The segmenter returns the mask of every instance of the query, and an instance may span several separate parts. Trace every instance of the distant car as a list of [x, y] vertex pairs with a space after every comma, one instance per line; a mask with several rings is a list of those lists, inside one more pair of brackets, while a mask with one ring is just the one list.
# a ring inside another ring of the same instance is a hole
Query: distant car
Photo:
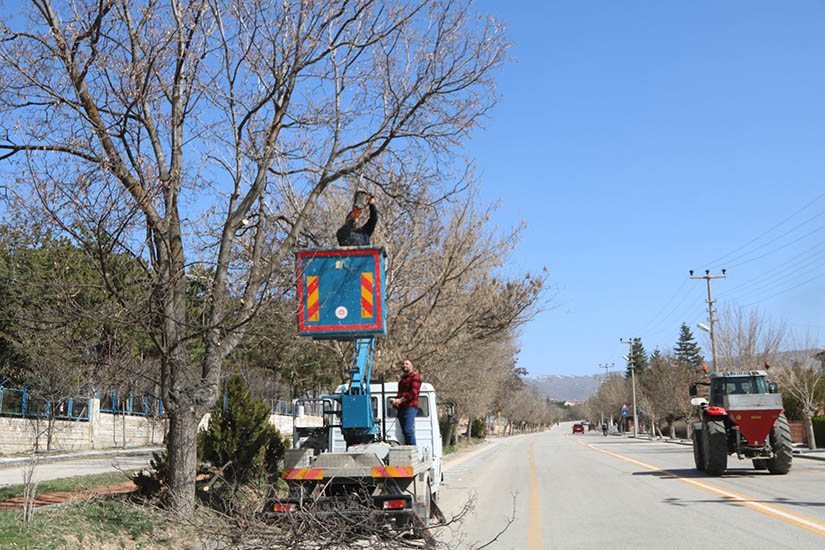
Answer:
[[582, 424], [574, 424], [572, 430], [573, 434], [578, 433], [584, 433], [584, 425]]

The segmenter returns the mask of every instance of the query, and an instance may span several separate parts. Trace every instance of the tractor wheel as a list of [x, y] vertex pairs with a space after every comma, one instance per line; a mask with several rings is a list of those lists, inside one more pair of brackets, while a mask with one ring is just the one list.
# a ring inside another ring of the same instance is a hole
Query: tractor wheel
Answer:
[[722, 475], [726, 471], [727, 455], [727, 437], [725, 427], [724, 420], [706, 420], [703, 422], [702, 437], [702, 443], [704, 463], [704, 469], [708, 474], [716, 476]]
[[692, 435], [693, 451], [695, 466], [698, 471], [704, 471], [705, 469], [701, 434], [703, 430], [694, 430]]
[[792, 462], [792, 442], [789, 425], [784, 414], [780, 414], [777, 419], [770, 433], [770, 441], [774, 454], [772, 458], [767, 461], [767, 467], [772, 474], [787, 474], [791, 468]]
[[753, 462], [754, 469], [759, 470], [767, 470], [768, 468], [768, 460], [770, 459], [764, 458], [755, 458], [751, 461]]

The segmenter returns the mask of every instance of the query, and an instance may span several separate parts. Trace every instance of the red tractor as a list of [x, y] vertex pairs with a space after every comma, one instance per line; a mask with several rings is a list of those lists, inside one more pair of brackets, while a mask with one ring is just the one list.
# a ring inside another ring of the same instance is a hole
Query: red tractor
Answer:
[[[788, 474], [792, 463], [792, 443], [789, 425], [784, 413], [781, 395], [777, 393], [776, 383], [767, 383], [765, 371], [718, 372], [709, 376], [709, 381], [690, 386], [691, 404], [699, 409], [700, 422], [694, 424], [693, 447], [696, 469], [716, 476], [721, 475], [727, 470], [727, 455], [735, 453], [739, 459], [752, 459], [754, 467], [758, 470], [766, 469], [775, 474]], [[697, 397], [697, 385], [710, 385], [709, 399]]]

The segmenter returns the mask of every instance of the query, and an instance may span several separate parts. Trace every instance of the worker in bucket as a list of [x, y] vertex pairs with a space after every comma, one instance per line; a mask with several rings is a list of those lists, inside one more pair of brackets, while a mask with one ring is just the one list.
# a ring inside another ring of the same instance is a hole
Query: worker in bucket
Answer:
[[[371, 237], [376, 225], [378, 218], [378, 214], [374, 202], [374, 197], [363, 191], [356, 191], [353, 203], [353, 208], [347, 215], [344, 224], [337, 230], [336, 235], [339, 246], [369, 246]], [[356, 228], [356, 224], [361, 216], [366, 207], [369, 211], [369, 217], [365, 224], [360, 227]]]
[[398, 392], [396, 397], [390, 400], [391, 404], [398, 410], [397, 416], [400, 422], [406, 445], [415, 445], [416, 441], [414, 431], [414, 425], [418, 408], [421, 379], [419, 375], [415, 373], [413, 363], [409, 360], [404, 360], [401, 365], [402, 375], [398, 385]]

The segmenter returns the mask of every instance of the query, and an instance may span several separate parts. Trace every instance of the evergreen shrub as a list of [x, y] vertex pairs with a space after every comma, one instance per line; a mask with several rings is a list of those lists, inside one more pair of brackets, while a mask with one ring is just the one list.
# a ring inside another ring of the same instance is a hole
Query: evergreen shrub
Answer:
[[471, 425], [471, 436], [475, 438], [484, 438], [486, 435], [486, 424], [483, 418], [474, 418]]
[[816, 448], [825, 448], [825, 416], [818, 416], [812, 418], [813, 425], [813, 429], [815, 436]]
[[212, 411], [209, 426], [207, 430], [198, 434], [199, 453], [202, 459], [223, 472], [223, 477], [228, 480], [242, 483], [262, 473], [276, 475], [284, 452], [284, 442], [278, 429], [269, 422], [270, 408], [266, 401], [254, 397], [240, 376], [236, 374], [228, 385], [226, 402], [221, 398]]

